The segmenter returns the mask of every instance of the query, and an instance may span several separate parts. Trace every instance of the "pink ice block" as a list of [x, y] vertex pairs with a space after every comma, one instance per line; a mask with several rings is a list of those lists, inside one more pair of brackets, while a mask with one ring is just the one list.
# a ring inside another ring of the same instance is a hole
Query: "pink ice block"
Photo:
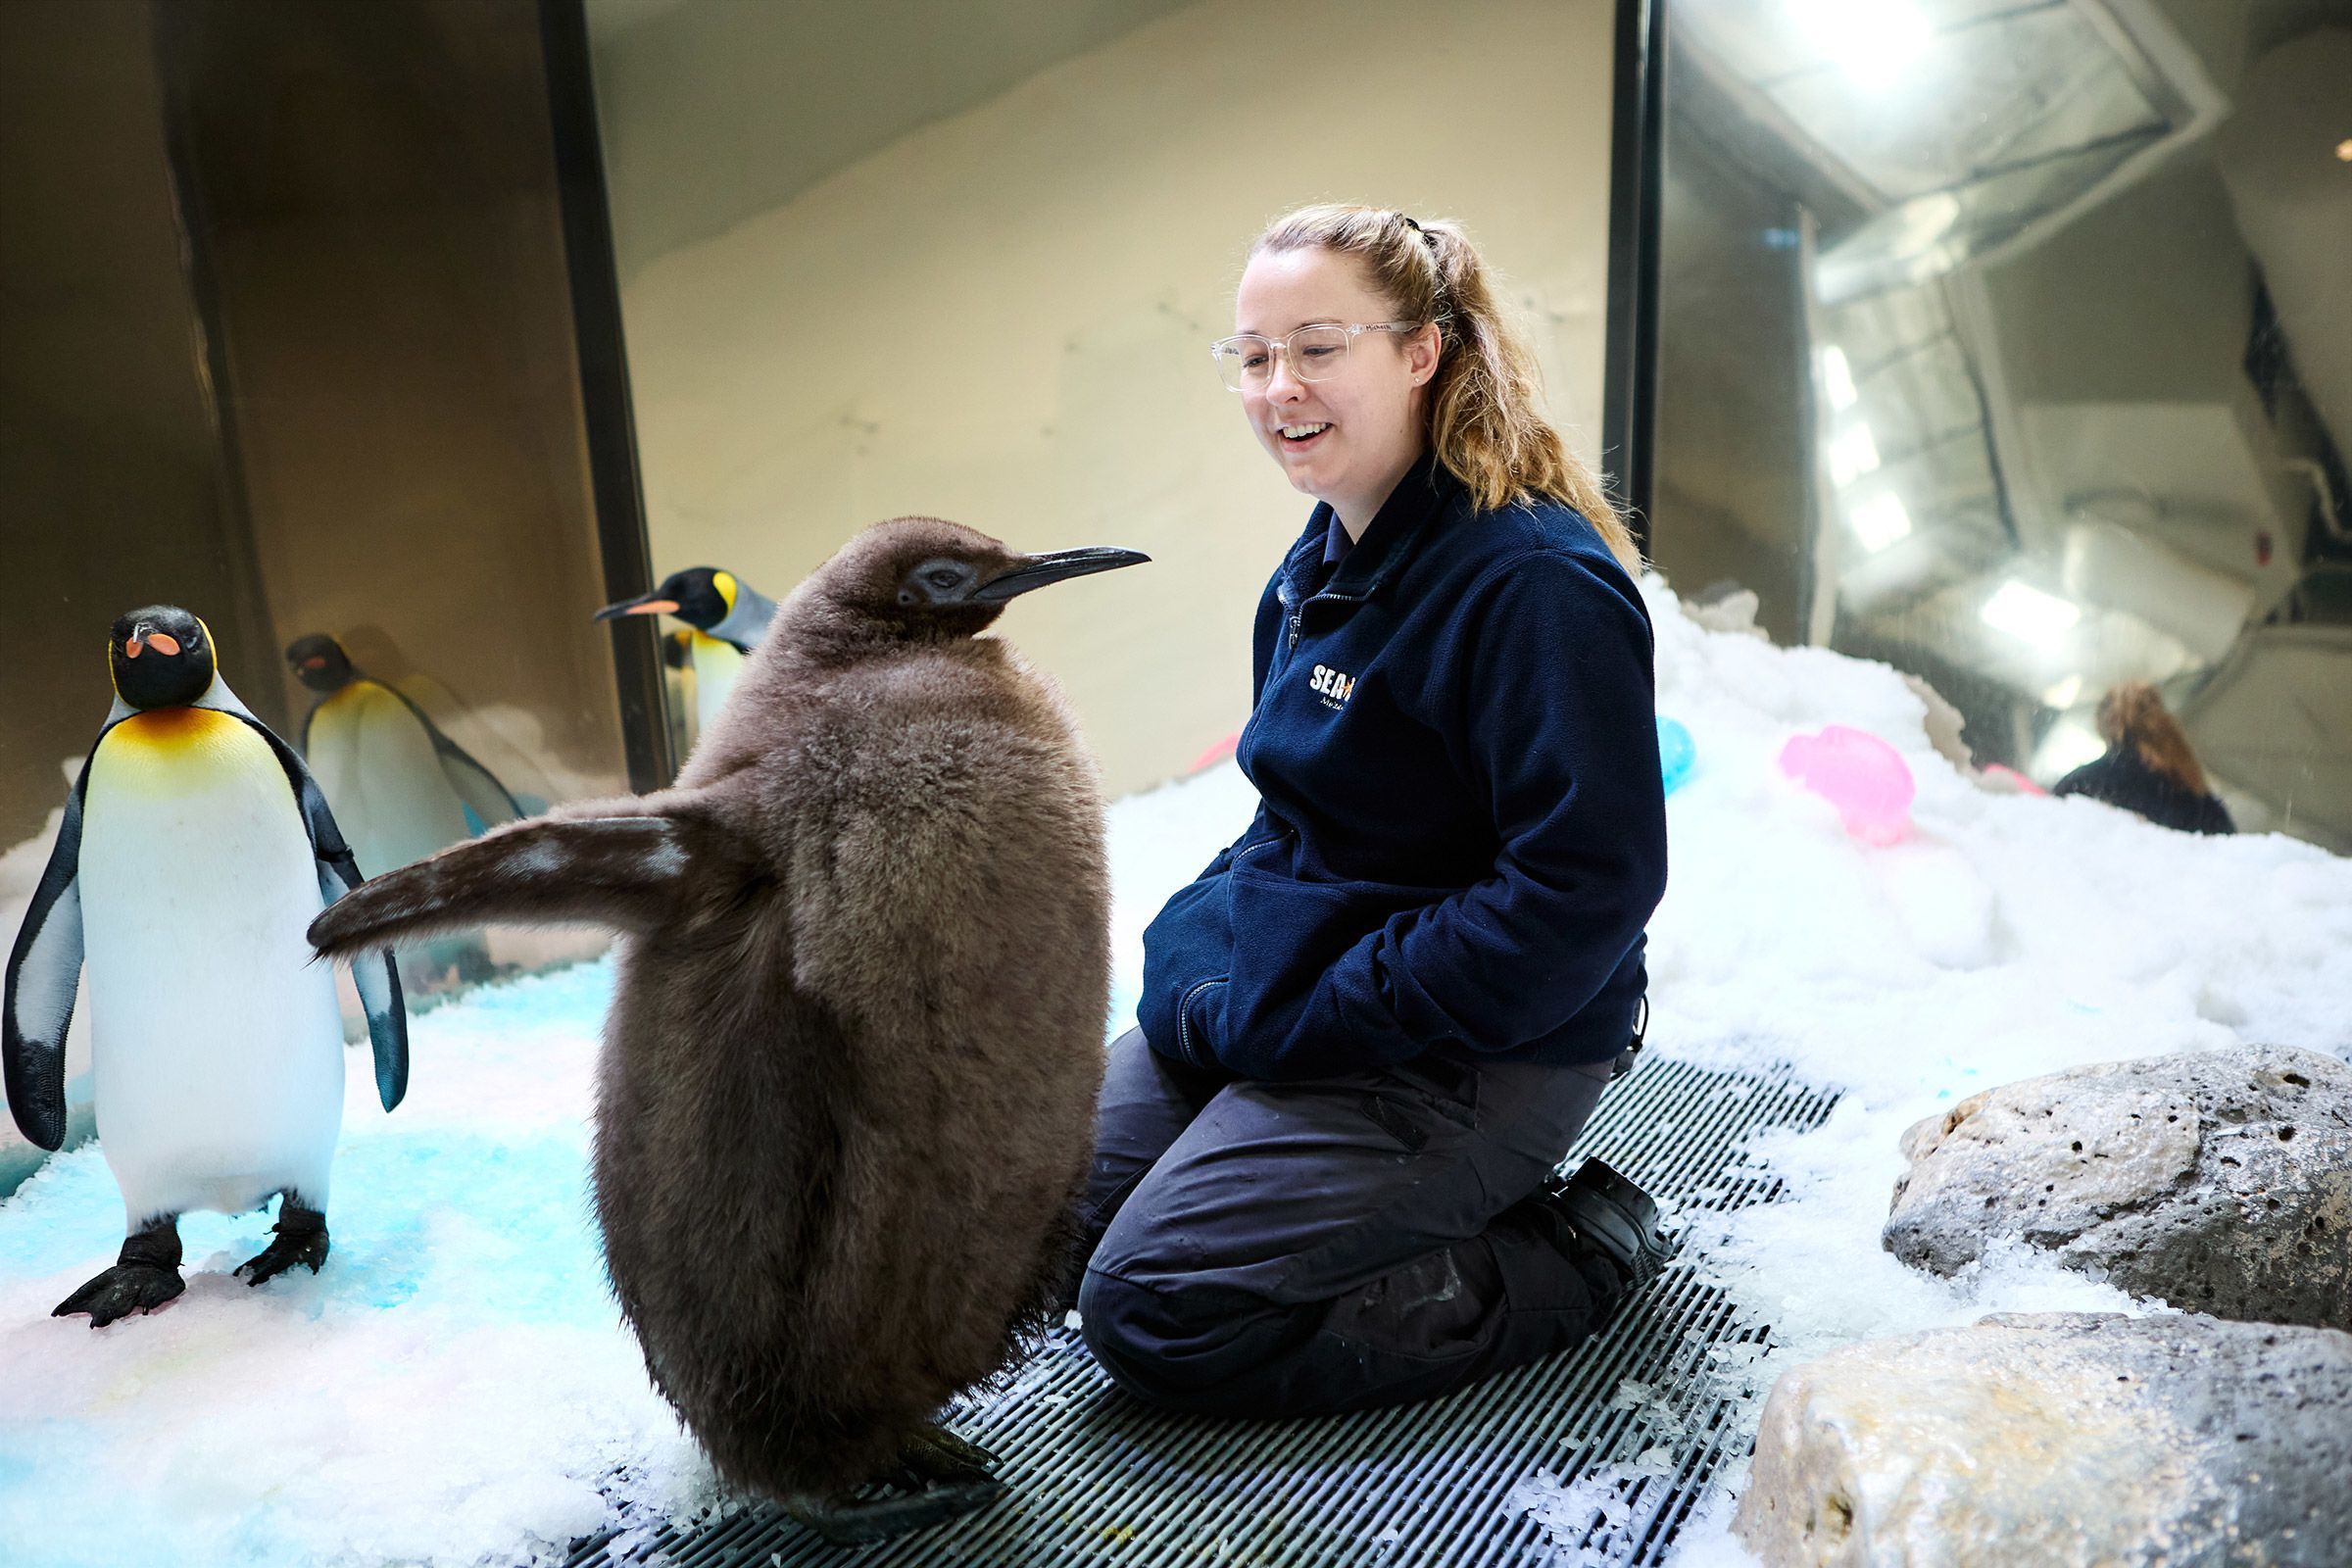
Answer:
[[1779, 758], [1780, 769], [1837, 807], [1847, 833], [1865, 844], [1889, 845], [1903, 838], [1910, 828], [1908, 810], [1916, 789], [1907, 765], [1889, 745], [1868, 732], [1832, 723], [1813, 735], [1796, 735], [1786, 744]]

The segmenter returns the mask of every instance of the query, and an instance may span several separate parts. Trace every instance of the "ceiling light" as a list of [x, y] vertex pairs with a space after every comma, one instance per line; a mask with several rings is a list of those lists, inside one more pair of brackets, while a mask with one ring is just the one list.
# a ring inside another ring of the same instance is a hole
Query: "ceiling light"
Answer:
[[1833, 482], [1842, 488], [1861, 475], [1878, 469], [1881, 461], [1868, 423], [1856, 421], [1832, 437], [1829, 446], [1829, 458]]
[[1933, 35], [1930, 24], [1910, 0], [1788, 0], [1789, 11], [1818, 47], [1861, 86], [1882, 88], [1893, 85], [1895, 77], [1927, 52]]
[[2054, 640], [2076, 624], [2081, 615], [2081, 607], [2013, 578], [2003, 583], [1980, 610], [1981, 618], [1986, 623], [2032, 644], [2042, 645]]
[[1840, 411], [1850, 407], [1857, 401], [1858, 393], [1851, 374], [1849, 362], [1840, 347], [1829, 346], [1822, 351], [1820, 362], [1825, 392], [1833, 409]]
[[2334, 150], [2336, 158], [2340, 161], [2352, 163], [2352, 138], [2348, 138], [2338, 143]]
[[2063, 710], [2072, 708], [2080, 697], [2083, 683], [2081, 675], [2077, 672], [2045, 689], [2041, 696], [2044, 705], [2054, 709]]
[[1912, 522], [1899, 497], [1890, 492], [1879, 492], [1853, 504], [1847, 511], [1848, 523], [1867, 550], [1875, 553], [1883, 550], [1913, 532]]

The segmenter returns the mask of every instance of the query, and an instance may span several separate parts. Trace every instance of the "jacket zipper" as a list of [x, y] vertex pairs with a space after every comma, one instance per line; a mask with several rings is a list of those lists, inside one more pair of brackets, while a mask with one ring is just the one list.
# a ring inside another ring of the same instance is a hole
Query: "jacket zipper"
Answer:
[[1190, 1003], [1209, 986], [1226, 983], [1222, 980], [1212, 979], [1200, 982], [1187, 991], [1180, 1003], [1178, 1014], [1180, 1054], [1197, 1067], [1209, 1067], [1211, 1063], [1201, 1061], [1194, 1052], [1190, 1043], [1189, 1022]]

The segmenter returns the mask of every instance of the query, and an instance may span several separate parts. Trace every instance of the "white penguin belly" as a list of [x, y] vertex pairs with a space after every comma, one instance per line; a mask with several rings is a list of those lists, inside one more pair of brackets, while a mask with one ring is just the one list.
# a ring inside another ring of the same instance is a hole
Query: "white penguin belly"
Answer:
[[365, 876], [381, 876], [468, 837], [471, 831], [428, 732], [399, 696], [373, 682], [361, 679], [320, 705], [310, 725], [307, 760]]
[[746, 658], [730, 643], [697, 631], [693, 635], [690, 647], [694, 671], [697, 735], [708, 733], [722, 709]]
[[330, 967], [313, 963], [304, 932], [321, 905], [315, 859], [290, 783], [266, 740], [239, 718], [206, 710], [181, 709], [137, 715], [110, 730], [90, 766], [79, 869], [89, 989], [98, 1134], [131, 1222], [196, 1208], [242, 1212], [289, 1186], [323, 1209], [343, 1100], [343, 1036]]

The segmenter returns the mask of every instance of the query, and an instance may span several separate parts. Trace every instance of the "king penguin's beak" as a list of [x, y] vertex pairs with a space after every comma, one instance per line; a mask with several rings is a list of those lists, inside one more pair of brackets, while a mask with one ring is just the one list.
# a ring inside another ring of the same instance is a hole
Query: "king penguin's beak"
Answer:
[[1089, 547], [1030, 556], [986, 581], [969, 596], [974, 603], [1001, 604], [1022, 593], [1065, 579], [1149, 562], [1152, 558], [1140, 552], [1110, 547]]
[[606, 606], [594, 613], [594, 620], [607, 621], [626, 615], [675, 613], [679, 607], [676, 601], [649, 594], [638, 598]]

